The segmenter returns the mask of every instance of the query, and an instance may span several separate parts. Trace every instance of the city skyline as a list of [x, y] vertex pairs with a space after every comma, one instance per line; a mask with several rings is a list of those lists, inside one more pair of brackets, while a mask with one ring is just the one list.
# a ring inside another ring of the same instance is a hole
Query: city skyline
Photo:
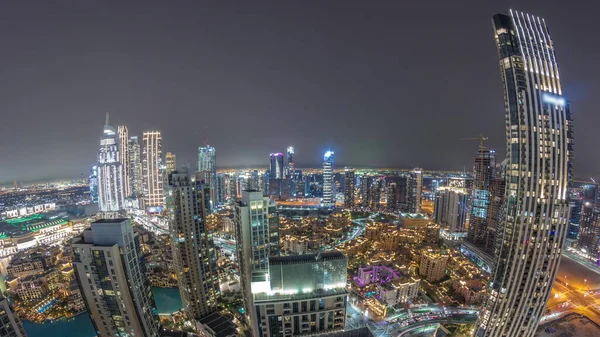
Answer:
[[[101, 4], [77, 4], [71, 9], [44, 4], [35, 9], [19, 4], [9, 4], [7, 10], [26, 21], [2, 22], [6, 35], [5, 83], [12, 83], [0, 96], [9, 117], [0, 139], [6, 146], [0, 149], [3, 165], [0, 181], [86, 176], [95, 159], [91, 150], [97, 148], [94, 137], [106, 111], [110, 111], [114, 125], [127, 125], [131, 134], [140, 134], [145, 130], [161, 130], [166, 151], [177, 153], [179, 162], [193, 164], [197, 147], [207, 138], [220, 153], [218, 167], [264, 166], [264, 154], [285, 151], [287, 144], [295, 144], [297, 167], [319, 167], [321, 153], [329, 147], [338, 153], [338, 166], [419, 167], [426, 169], [467, 169], [477, 148], [458, 139], [483, 134], [489, 137], [489, 147], [498, 150], [498, 158], [504, 158], [503, 134], [495, 125], [502, 122], [502, 99], [496, 95], [500, 87], [490, 69], [495, 65], [494, 46], [485, 34], [489, 16], [509, 6], [501, 1], [496, 4], [472, 2], [460, 23], [446, 16], [451, 3], [425, 9], [423, 4], [382, 4], [365, 8], [348, 3], [345, 11], [333, 11], [325, 4], [312, 3], [279, 5], [267, 10], [259, 5], [235, 10], [217, 5], [197, 11], [148, 6], [148, 15], [131, 20], [133, 8], [123, 5], [114, 11]], [[595, 113], [593, 91], [598, 88], [598, 70], [582, 53], [593, 55], [598, 46], [584, 42], [592, 38], [584, 22], [591, 22], [596, 4], [586, 4], [567, 10], [568, 3], [542, 1], [524, 4], [510, 3], [521, 10], [536, 13], [554, 23], [555, 42], [565, 48], [561, 56], [566, 94], [572, 100], [578, 131], [578, 151], [587, 155], [578, 157], [575, 177], [588, 179], [600, 173], [593, 165], [600, 157], [594, 150], [593, 127], [600, 119]], [[452, 31], [459, 31], [475, 48], [467, 55], [451, 41]], [[108, 16], [120, 34], [113, 36], [99, 16]], [[427, 154], [432, 148], [448, 153], [446, 162]], [[361, 130], [354, 120], [383, 121]], [[397, 11], [411, 11], [411, 20], [397, 20]], [[36, 52], [23, 56], [21, 45], [34, 45]], [[463, 84], [450, 89], [445, 84], [450, 77]], [[167, 62], [160, 62], [151, 54], [158, 49]], [[52, 11], [58, 15], [37, 20], [41, 13]], [[407, 54], [399, 41], [403, 41], [415, 51]], [[420, 28], [418, 34], [406, 34], [416, 23]], [[163, 13], [169, 13], [184, 24], [176, 24]], [[9, 126], [28, 125], [22, 133]], [[44, 41], [62, 41], [56, 49]], [[244, 41], [234, 35], [245, 30]], [[313, 25], [295, 24], [310, 19]], [[178, 34], [182, 39], [161, 39]], [[228, 12], [232, 17], [216, 23]], [[240, 139], [253, 139], [241, 147]], [[171, 64], [182, 64], [186, 73]], [[56, 57], [56, 52], [65, 53], [67, 58]], [[425, 98], [435, 92], [435, 101]], [[57, 59], [56, 63], [42, 62], [47, 59]], [[233, 19], [238, 29], [229, 28]], [[182, 119], [190, 123], [170, 123]], [[398, 146], [415, 140], [411, 146]], [[279, 123], [293, 127], [278, 128]], [[53, 74], [65, 74], [59, 80]], [[80, 29], [69, 29], [81, 23]]]

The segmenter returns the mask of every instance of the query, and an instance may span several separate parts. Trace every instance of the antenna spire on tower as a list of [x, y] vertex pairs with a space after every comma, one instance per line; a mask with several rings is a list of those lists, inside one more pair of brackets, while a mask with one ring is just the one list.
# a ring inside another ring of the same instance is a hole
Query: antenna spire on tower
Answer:
[[106, 112], [105, 123], [105, 125], [109, 125], [109, 112]]

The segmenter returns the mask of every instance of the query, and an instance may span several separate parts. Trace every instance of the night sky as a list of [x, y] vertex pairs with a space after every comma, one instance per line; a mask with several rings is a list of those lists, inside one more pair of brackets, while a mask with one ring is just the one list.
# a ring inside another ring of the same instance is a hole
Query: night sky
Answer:
[[483, 134], [490, 137], [489, 145], [504, 153], [504, 122], [503, 95], [490, 17], [511, 7], [545, 17], [554, 40], [565, 94], [571, 102], [575, 120], [575, 177], [600, 177], [597, 130], [600, 120], [598, 105], [600, 82], [600, 49], [597, 20], [600, 2], [579, 0], [493, 1], [399, 1], [159, 1], [153, 2], [131, 1], [19, 1], [0, 3], [0, 181], [5, 181], [86, 175], [95, 160], [106, 111], [111, 113], [111, 125], [127, 125], [132, 135], [153, 129], [163, 131], [163, 151], [176, 152], [179, 166], [185, 162], [195, 167], [196, 148], [207, 139], [217, 150], [218, 167], [267, 166], [269, 152], [284, 152], [288, 144], [296, 147], [297, 166], [318, 166], [326, 149], [335, 150], [338, 168], [343, 165], [437, 169], [471, 169], [478, 143], [458, 140]]

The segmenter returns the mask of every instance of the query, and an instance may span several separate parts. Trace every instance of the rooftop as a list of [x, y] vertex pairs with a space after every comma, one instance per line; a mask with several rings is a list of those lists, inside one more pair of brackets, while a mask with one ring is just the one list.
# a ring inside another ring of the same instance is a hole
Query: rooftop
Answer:
[[346, 259], [345, 255], [341, 252], [337, 251], [330, 251], [317, 254], [310, 254], [296, 255], [282, 256], [270, 257], [270, 265], [281, 264], [304, 263], [318, 261], [325, 261], [329, 260]]

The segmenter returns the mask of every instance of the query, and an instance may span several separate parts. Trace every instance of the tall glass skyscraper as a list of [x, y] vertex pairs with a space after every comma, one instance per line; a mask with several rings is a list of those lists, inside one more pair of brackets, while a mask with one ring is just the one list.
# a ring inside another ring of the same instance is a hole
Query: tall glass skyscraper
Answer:
[[492, 188], [495, 175], [495, 151], [480, 147], [478, 156], [475, 160], [474, 167], [474, 174], [471, 204], [471, 210], [467, 240], [477, 248], [488, 254], [493, 255], [494, 246], [493, 237], [489, 229], [490, 223], [490, 217], [493, 212], [491, 211], [493, 194]]
[[113, 212], [122, 210], [124, 207], [124, 198], [122, 166], [120, 162], [118, 135], [114, 127], [110, 126], [107, 113], [102, 137], [100, 141], [100, 148], [98, 154], [97, 176], [98, 180], [98, 199], [100, 212]]
[[504, 88], [506, 123], [507, 153], [506, 185], [504, 213], [496, 241], [496, 261], [492, 274], [488, 301], [479, 318], [477, 336], [533, 336], [544, 311], [557, 271], [568, 226], [569, 206], [567, 195], [567, 187], [570, 179], [573, 149], [572, 126], [569, 104], [563, 96], [553, 43], [544, 19], [527, 14], [510, 10], [509, 14], [498, 14], [493, 17], [494, 33], [499, 55], [499, 61]]
[[198, 148], [198, 171], [202, 177], [211, 189], [210, 198], [211, 196], [211, 209], [224, 200], [218, 200], [217, 196], [216, 157], [216, 152], [215, 148], [210, 146], [211, 145], [206, 144], [206, 146]]
[[334, 193], [335, 193], [334, 188], [333, 180], [334, 176], [334, 171], [335, 155], [333, 151], [327, 151], [324, 156], [323, 169], [323, 204], [327, 206], [331, 206], [335, 204]]

